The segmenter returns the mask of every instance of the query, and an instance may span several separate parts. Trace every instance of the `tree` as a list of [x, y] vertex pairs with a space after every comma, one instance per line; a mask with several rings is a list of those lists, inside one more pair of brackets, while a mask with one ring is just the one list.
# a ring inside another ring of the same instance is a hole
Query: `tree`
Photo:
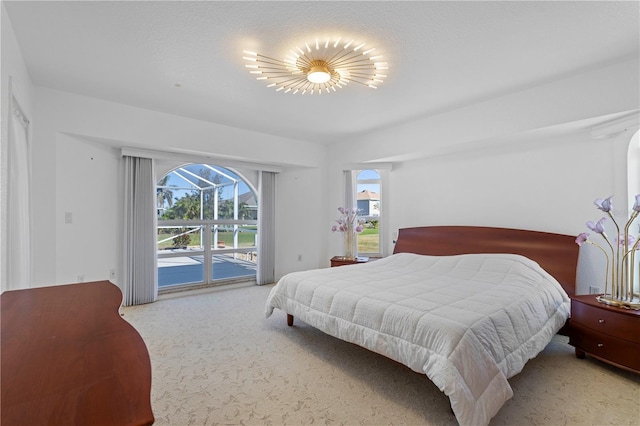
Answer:
[[242, 220], [249, 219], [250, 217], [250, 210], [248, 204], [245, 202], [243, 202], [238, 205], [238, 219]]
[[173, 206], [165, 211], [161, 218], [164, 220], [181, 219], [186, 220], [193, 220], [200, 219], [200, 198], [197, 190], [178, 199], [177, 199]]
[[219, 203], [219, 219], [233, 219], [233, 200], [231, 199], [227, 199], [229, 200], [224, 200]]
[[[205, 188], [203, 191], [203, 218], [209, 220], [214, 219], [215, 215], [215, 195], [216, 191], [215, 188], [220, 185], [222, 178], [219, 174], [212, 175], [212, 171], [209, 169], [200, 169], [197, 174], [202, 178], [198, 182], [198, 187]], [[218, 203], [222, 203], [222, 191], [218, 191]], [[215, 184], [212, 187], [211, 183]]]
[[157, 182], [157, 207], [160, 211], [164, 209], [165, 203], [171, 208], [173, 204], [173, 191], [167, 187], [168, 180], [170, 175], [166, 175]]
[[[233, 219], [234, 215], [234, 199], [223, 199], [223, 191], [221, 186], [222, 180], [222, 176], [206, 168], [201, 168], [198, 172], [199, 179], [193, 184], [204, 190], [195, 189], [182, 197], [172, 201], [173, 192], [166, 188], [158, 188], [158, 208], [162, 209], [163, 213], [159, 218], [165, 220], [179, 219], [186, 220], [197, 220], [201, 218], [200, 213], [200, 209], [202, 209], [202, 218], [206, 220], [214, 219], [215, 216], [216, 196], [217, 191], [218, 219]], [[238, 219], [243, 220], [251, 217], [251, 211], [247, 203], [243, 202], [238, 204]], [[158, 182], [158, 187], [165, 186], [168, 180], [168, 176], [166, 176]], [[165, 200], [168, 200], [169, 208], [163, 209]], [[200, 197], [201, 190], [202, 192], [202, 204]], [[221, 189], [216, 191], [216, 187]]]

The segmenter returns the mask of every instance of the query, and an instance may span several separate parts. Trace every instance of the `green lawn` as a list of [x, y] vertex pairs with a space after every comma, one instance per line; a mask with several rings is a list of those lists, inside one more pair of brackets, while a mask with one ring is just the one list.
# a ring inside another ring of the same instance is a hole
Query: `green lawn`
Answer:
[[[358, 236], [358, 252], [379, 252], [379, 229], [365, 228]], [[239, 232], [238, 237], [238, 247], [250, 247], [254, 245], [254, 241], [255, 234], [251, 232]], [[218, 243], [224, 242], [226, 247], [233, 248], [233, 232], [222, 232], [218, 231]], [[200, 232], [195, 232], [190, 235], [189, 247], [200, 247]], [[173, 241], [169, 240], [158, 245], [158, 249], [173, 248]], [[168, 238], [170, 234], [160, 233], [157, 240]]]
[[364, 252], [362, 253], [373, 252], [379, 252], [379, 229], [365, 228], [358, 236], [358, 252]]
[[[255, 242], [255, 233], [245, 232], [238, 232], [238, 247], [252, 247]], [[233, 248], [233, 232], [218, 232], [218, 244], [224, 242], [225, 246], [229, 248]], [[188, 246], [193, 247], [200, 247], [200, 232], [195, 232], [190, 235], [190, 241]], [[173, 248], [173, 241], [169, 240], [162, 243], [158, 244], [158, 249]], [[158, 241], [167, 238], [171, 235], [162, 233], [158, 235]]]

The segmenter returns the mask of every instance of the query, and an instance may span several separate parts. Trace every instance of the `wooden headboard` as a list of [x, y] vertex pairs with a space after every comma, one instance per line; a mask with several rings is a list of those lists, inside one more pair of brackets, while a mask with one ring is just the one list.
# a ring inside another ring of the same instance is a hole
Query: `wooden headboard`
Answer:
[[569, 296], [575, 295], [577, 265], [579, 248], [575, 241], [575, 236], [516, 229], [485, 227], [461, 226], [435, 226], [431, 227], [400, 228], [397, 241], [394, 249], [394, 253], [406, 252], [429, 255], [451, 255], [481, 253], [509, 253], [522, 255], [535, 261], [544, 269], [558, 280]]

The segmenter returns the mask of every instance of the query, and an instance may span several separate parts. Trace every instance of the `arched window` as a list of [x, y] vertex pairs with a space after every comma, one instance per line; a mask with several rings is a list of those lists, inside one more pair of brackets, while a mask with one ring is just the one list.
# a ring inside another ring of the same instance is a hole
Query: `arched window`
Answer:
[[372, 169], [361, 170], [356, 171], [356, 188], [355, 201], [361, 218], [365, 220], [364, 229], [358, 236], [358, 254], [364, 256], [379, 257], [383, 254], [381, 238], [383, 225], [382, 204], [382, 179], [380, 171]]
[[171, 171], [157, 181], [158, 245], [158, 283], [159, 293], [187, 285], [219, 284], [255, 278], [256, 273], [258, 228], [256, 192], [249, 183], [233, 171], [216, 165], [204, 164], [188, 164]]

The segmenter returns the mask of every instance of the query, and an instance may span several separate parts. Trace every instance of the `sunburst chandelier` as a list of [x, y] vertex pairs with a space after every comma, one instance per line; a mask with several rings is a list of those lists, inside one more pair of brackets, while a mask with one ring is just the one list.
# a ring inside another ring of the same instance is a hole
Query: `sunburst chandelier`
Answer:
[[344, 41], [339, 37], [335, 39], [315, 39], [315, 43], [305, 43], [290, 50], [283, 60], [275, 59], [255, 52], [244, 50], [243, 59], [249, 62], [246, 66], [251, 74], [256, 76], [256, 80], [264, 80], [268, 83], [267, 87], [275, 87], [277, 91], [295, 94], [320, 94], [324, 91], [328, 93], [335, 92], [337, 88], [343, 88], [349, 83], [357, 83], [375, 89], [386, 77], [387, 63], [382, 61], [382, 55], [376, 55], [374, 47], [367, 47], [365, 42], [356, 43], [351, 39]]

